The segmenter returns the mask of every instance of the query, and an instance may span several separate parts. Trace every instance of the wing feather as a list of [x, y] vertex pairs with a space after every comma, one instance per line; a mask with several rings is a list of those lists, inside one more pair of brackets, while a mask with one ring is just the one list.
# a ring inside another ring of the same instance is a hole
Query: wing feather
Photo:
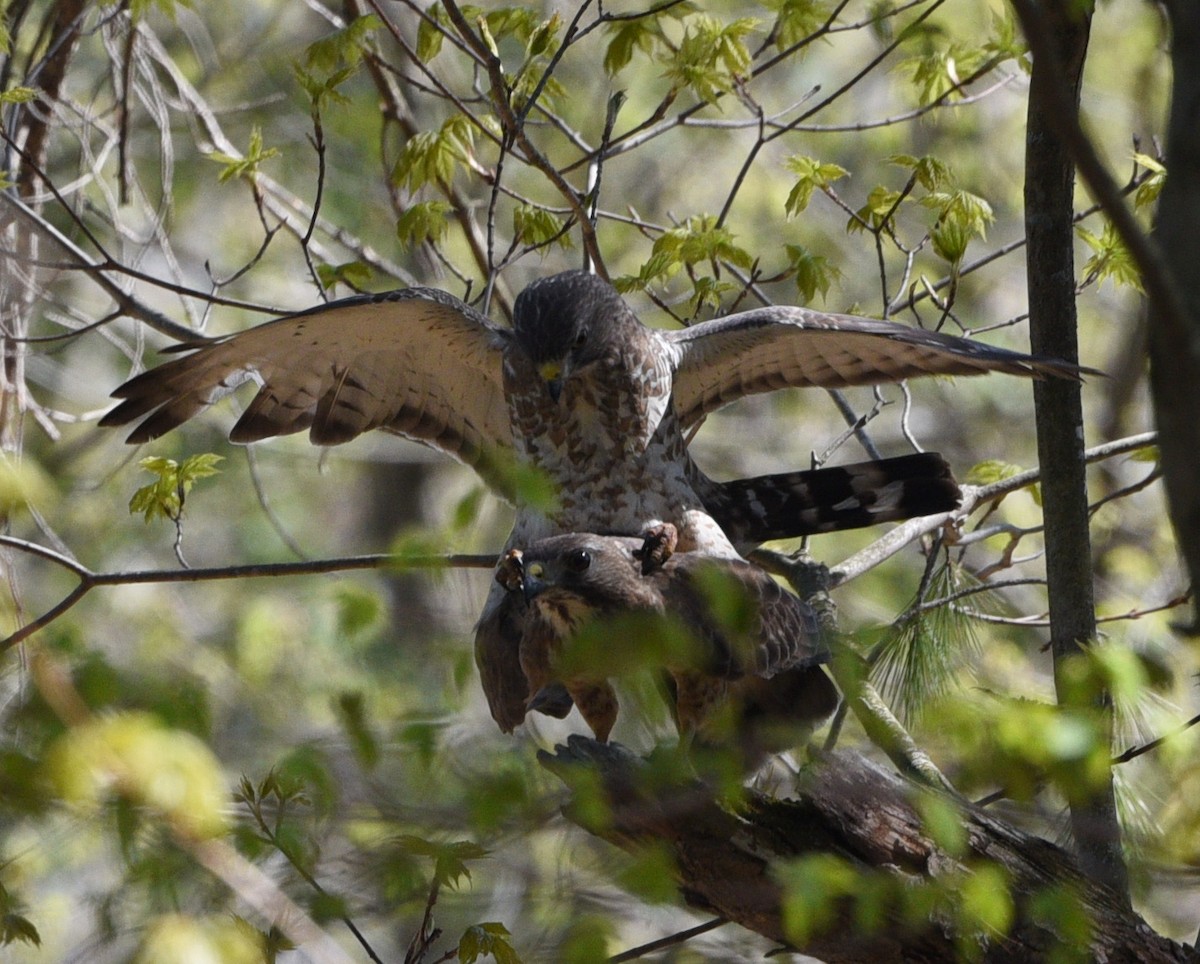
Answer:
[[349, 298], [196, 346], [182, 345], [173, 350], [190, 352], [133, 378], [112, 393], [123, 401], [99, 422], [107, 427], [137, 422], [127, 441], [141, 444], [174, 429], [248, 380], [260, 387], [231, 432], [231, 441], [246, 443], [307, 430], [316, 445], [338, 445], [373, 429], [387, 430], [435, 447], [479, 469], [490, 452], [513, 447], [512, 431], [502, 385], [502, 354], [510, 334], [460, 301], [436, 289], [415, 288], [383, 294]]
[[676, 411], [685, 428], [709, 413], [741, 397], [787, 387], [818, 387], [833, 388], [891, 382], [922, 375], [971, 375], [1000, 372], [1034, 378], [1059, 377], [1078, 379], [1084, 374], [1100, 374], [1059, 360], [996, 348], [978, 341], [879, 320], [781, 306], [762, 308], [698, 324], [682, 330], [660, 332], [678, 361], [673, 383]]
[[[717, 559], [690, 551], [672, 556], [659, 576], [651, 576], [662, 588], [666, 611], [680, 614], [702, 641], [710, 647], [708, 672], [731, 679], [747, 675], [769, 678], [787, 670], [815, 666], [829, 660], [830, 653], [821, 633], [818, 618], [811, 606], [783, 587], [758, 566], [741, 560]], [[710, 593], [713, 587], [704, 576], [705, 569], [714, 570], [722, 578], [732, 579], [744, 594], [754, 613], [745, 640], [730, 639], [719, 619], [714, 618], [705, 586]]]

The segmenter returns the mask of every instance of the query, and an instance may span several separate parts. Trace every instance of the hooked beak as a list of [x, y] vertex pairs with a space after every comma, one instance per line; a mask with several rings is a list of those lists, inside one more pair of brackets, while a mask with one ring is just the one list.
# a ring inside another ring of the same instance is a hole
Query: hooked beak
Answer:
[[540, 563], [534, 563], [524, 569], [521, 584], [522, 592], [527, 603], [531, 603], [534, 599], [548, 588], [547, 583], [543, 580], [544, 570]]
[[563, 363], [556, 361], [551, 361], [543, 364], [539, 367], [538, 372], [543, 381], [552, 400], [557, 403], [561, 396], [565, 376]]

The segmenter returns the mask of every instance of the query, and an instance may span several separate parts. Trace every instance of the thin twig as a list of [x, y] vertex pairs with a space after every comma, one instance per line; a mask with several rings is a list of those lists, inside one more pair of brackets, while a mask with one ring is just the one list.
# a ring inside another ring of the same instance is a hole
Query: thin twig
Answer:
[[726, 918], [716, 917], [700, 925], [636, 947], [613, 956], [608, 959], [609, 964], [619, 964], [640, 958], [650, 953], [681, 944], [695, 937], [718, 928], [729, 922]]
[[464, 554], [429, 555], [377, 554], [283, 563], [270, 563], [187, 569], [166, 569], [119, 572], [95, 572], [64, 555], [32, 542], [9, 536], [0, 536], [0, 544], [52, 562], [68, 570], [79, 579], [79, 584], [57, 604], [41, 616], [31, 621], [0, 641], [0, 654], [52, 622], [72, 607], [92, 589], [101, 586], [192, 582], [300, 575], [312, 575], [333, 572], [383, 569], [490, 568], [495, 564], [496, 555]]

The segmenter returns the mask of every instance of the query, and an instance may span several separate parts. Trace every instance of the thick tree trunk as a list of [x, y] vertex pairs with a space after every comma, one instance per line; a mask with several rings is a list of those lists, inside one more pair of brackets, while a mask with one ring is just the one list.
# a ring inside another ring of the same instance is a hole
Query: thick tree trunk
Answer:
[[[736, 812], [717, 805], [708, 789], [698, 783], [666, 785], [644, 762], [619, 747], [576, 737], [541, 761], [585, 798], [586, 806], [568, 808], [568, 816], [589, 831], [633, 853], [648, 845], [667, 847], [676, 863], [681, 894], [690, 905], [725, 917], [791, 948], [783, 911], [784, 893], [774, 870], [786, 861], [817, 854], [836, 856], [867, 880], [873, 876], [889, 878], [910, 892], [923, 884], [958, 882], [983, 863], [1000, 867], [1006, 875], [1017, 915], [1008, 933], [982, 935], [960, 932], [954, 914], [936, 913], [918, 928], [897, 905], [886, 908], [877, 928], [868, 932], [853, 922], [851, 905], [796, 949], [834, 964], [842, 962], [958, 962], [966, 941], [984, 962], [1032, 962], [1064, 950], [1071, 937], [1048, 922], [1036, 905], [1058, 889], [1083, 910], [1092, 928], [1085, 946], [1074, 948], [1082, 959], [1149, 964], [1195, 960], [1193, 950], [1159, 936], [1129, 908], [1123, 896], [1084, 876], [1069, 853], [946, 794], [916, 787], [855, 753], [838, 752], [802, 775], [792, 799], [772, 799], [752, 792]], [[960, 811], [966, 837], [962, 853], [950, 854], [932, 840], [913, 801], [932, 795]], [[597, 783], [608, 812], [597, 820]]]
[[[1053, 57], [1035, 56], [1031, 77], [1026, 140], [1025, 211], [1031, 346], [1035, 352], [1078, 362], [1078, 338], [1076, 325], [1073, 217], [1074, 167], [1068, 145], [1057, 133], [1062, 121], [1052, 115], [1064, 98], [1055, 98], [1049, 89], [1069, 92], [1069, 109], [1076, 112], [1091, 20], [1075, 4], [1045, 3], [1042, 19], [1050, 35], [1042, 39], [1052, 46]], [[1034, 385], [1039, 460], [1041, 464], [1051, 640], [1059, 702], [1069, 706], [1075, 702], [1067, 666], [1096, 636], [1084, 449], [1085, 443], [1080, 385], [1063, 380], [1048, 380]], [[1128, 887], [1112, 780], [1108, 775], [1085, 801], [1071, 804], [1071, 827], [1083, 868], [1097, 880], [1124, 894]], [[1110, 717], [1110, 698], [1102, 693], [1095, 710]]]
[[1160, 199], [1154, 237], [1186, 315], [1180, 320], [1155, 299], [1151, 301], [1149, 333], [1151, 387], [1160, 440], [1161, 463], [1175, 532], [1192, 581], [1194, 613], [1191, 632], [1200, 634], [1200, 603], [1194, 595], [1200, 584], [1200, 286], [1194, 278], [1200, 259], [1200, 97], [1200, 5], [1193, 0], [1169, 0], [1166, 4], [1172, 26], [1173, 86], [1166, 159], [1168, 174]]

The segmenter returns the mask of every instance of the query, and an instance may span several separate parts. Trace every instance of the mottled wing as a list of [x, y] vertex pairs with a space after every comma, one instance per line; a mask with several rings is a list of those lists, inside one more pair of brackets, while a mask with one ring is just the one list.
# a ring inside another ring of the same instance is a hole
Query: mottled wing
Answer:
[[127, 440], [132, 444], [151, 440], [179, 426], [245, 381], [254, 380], [260, 388], [229, 435], [234, 442], [248, 442], [308, 430], [314, 444], [341, 444], [371, 429], [384, 429], [435, 447], [476, 468], [498, 449], [512, 449], [513, 439], [501, 381], [501, 356], [509, 334], [457, 299], [434, 289], [413, 289], [352, 298], [279, 319], [221, 339], [172, 349], [190, 352], [131, 379], [112, 393], [123, 401], [100, 421], [102, 426], [124, 425], [140, 420]]
[[819, 619], [811, 606], [783, 587], [764, 571], [748, 564], [739, 568], [741, 577], [757, 602], [759, 618], [759, 642], [754, 654], [756, 675], [768, 678], [787, 670], [816, 666], [830, 660], [830, 652], [821, 634]]
[[818, 618], [813, 608], [780, 585], [768, 573], [753, 564], [734, 560], [717, 560], [693, 552], [673, 556], [659, 577], [667, 611], [679, 613], [704, 643], [711, 647], [711, 672], [731, 678], [747, 674], [767, 678], [789, 669], [814, 666], [829, 660], [829, 651], [821, 636]]
[[[529, 682], [520, 664], [519, 653], [523, 646], [543, 649], [548, 653], [557, 643], [550, 628], [542, 621], [535, 618], [519, 592], [509, 592], [499, 598], [497, 605], [488, 607], [476, 628], [475, 657], [481, 683], [492, 717], [503, 732], [511, 732], [523, 722], [529, 709], [561, 719], [571, 711], [572, 700], [561, 684], [547, 686], [535, 693], [530, 692]], [[537, 697], [537, 706], [529, 707], [531, 697]]]
[[1082, 373], [1095, 373], [1061, 361], [996, 348], [977, 341], [880, 320], [819, 312], [797, 307], [766, 307], [694, 325], [685, 329], [661, 333], [677, 357], [673, 399], [680, 421], [686, 428], [713, 411], [741, 397], [787, 387], [841, 387], [892, 382], [923, 375], [971, 375], [999, 372], [1037, 378], [1052, 376], [1078, 379]]

